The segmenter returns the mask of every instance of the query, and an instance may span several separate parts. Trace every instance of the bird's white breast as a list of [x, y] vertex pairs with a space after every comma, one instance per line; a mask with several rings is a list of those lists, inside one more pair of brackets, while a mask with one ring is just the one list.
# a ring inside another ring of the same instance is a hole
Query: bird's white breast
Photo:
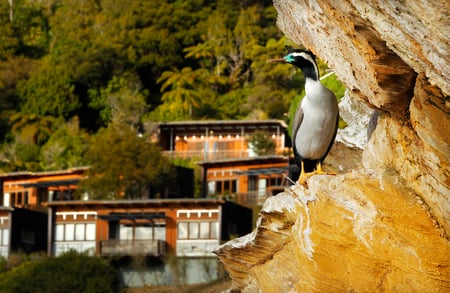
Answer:
[[334, 138], [336, 124], [338, 113], [338, 107], [336, 99], [333, 93], [320, 83], [319, 81], [307, 80], [305, 87], [306, 95], [302, 101], [301, 105], [303, 113], [303, 118], [295, 139], [297, 150], [302, 157], [308, 159], [319, 159], [323, 157], [328, 149]]

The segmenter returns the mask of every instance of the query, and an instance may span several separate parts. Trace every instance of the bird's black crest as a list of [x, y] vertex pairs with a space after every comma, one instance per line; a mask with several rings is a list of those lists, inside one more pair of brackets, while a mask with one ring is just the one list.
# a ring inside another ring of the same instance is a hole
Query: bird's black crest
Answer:
[[314, 58], [312, 59], [316, 59], [316, 56], [311, 51], [304, 49], [298, 49], [294, 48], [291, 46], [285, 46], [286, 50], [287, 50], [288, 54], [296, 52], [298, 53], [303, 52], [308, 54]]

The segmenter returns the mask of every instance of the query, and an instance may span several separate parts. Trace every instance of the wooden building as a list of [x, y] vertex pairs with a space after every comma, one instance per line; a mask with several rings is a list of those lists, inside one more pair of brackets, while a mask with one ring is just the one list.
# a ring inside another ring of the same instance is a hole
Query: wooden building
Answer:
[[[113, 255], [117, 256], [142, 255], [158, 257], [163, 256], [170, 252], [179, 257], [199, 257], [212, 256], [212, 250], [218, 246], [221, 241], [229, 239], [230, 235], [239, 236], [251, 232], [252, 210], [222, 200], [210, 199], [149, 199], [143, 200], [86, 201], [56, 201], [48, 203], [49, 212], [48, 252], [52, 255], [57, 255], [72, 249], [79, 251], [90, 251], [96, 255], [109, 256]], [[227, 223], [222, 223], [225, 217]]]
[[43, 203], [54, 200], [69, 200], [73, 198], [73, 194], [79, 181], [80, 181], [88, 167], [81, 167], [64, 170], [37, 172], [13, 172], [0, 174], [0, 187], [2, 190], [0, 200], [0, 206], [9, 207], [27, 207], [35, 209], [42, 206]]
[[217, 196], [226, 198], [237, 202], [246, 206], [261, 206], [267, 197], [274, 195], [286, 187], [286, 178], [289, 174], [289, 163], [288, 158], [281, 156], [266, 156], [235, 160], [231, 159], [227, 160], [205, 161], [198, 162], [201, 168], [202, 192], [204, 196]]
[[[247, 206], [261, 205], [266, 198], [287, 185], [286, 177], [290, 175], [289, 168], [289, 148], [291, 144], [287, 131], [287, 126], [282, 120], [220, 120], [216, 121], [189, 121], [161, 123], [159, 127], [159, 143], [166, 155], [174, 157], [189, 158], [195, 159], [201, 168], [201, 197], [225, 197]], [[269, 138], [274, 140], [275, 148], [272, 154], [257, 156], [248, 138], [256, 131], [263, 131], [267, 133]]]
[[201, 121], [192, 121], [170, 122], [159, 124], [158, 140], [161, 147], [168, 156], [172, 156], [184, 158], [195, 158], [202, 161], [209, 160], [238, 159], [243, 159], [257, 156], [248, 140], [255, 131], [265, 131], [275, 143], [275, 149], [273, 155], [282, 155], [289, 151], [290, 144], [290, 140], [287, 134], [287, 125], [282, 120], [203, 120]]
[[13, 252], [20, 252], [29, 253], [39, 251], [46, 251], [47, 245], [47, 214], [42, 212], [22, 208], [0, 207], [0, 256], [6, 258]]

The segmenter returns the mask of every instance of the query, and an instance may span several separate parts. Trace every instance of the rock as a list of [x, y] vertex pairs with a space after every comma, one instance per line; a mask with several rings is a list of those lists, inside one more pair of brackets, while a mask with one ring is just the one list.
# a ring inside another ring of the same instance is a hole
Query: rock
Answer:
[[[340, 138], [325, 161], [325, 166], [339, 172], [337, 176], [315, 175], [308, 179], [306, 188], [298, 184], [269, 199], [261, 211], [257, 227], [250, 235], [225, 243], [216, 252], [233, 279], [233, 289], [249, 292], [442, 292], [450, 292], [450, 99], [450, 75], [446, 72], [450, 64], [450, 22], [448, 1], [387, 1], [376, 0], [360, 1], [325, 1], [275, 0], [274, 4], [278, 12], [278, 25], [288, 37], [311, 50], [330, 65], [349, 90], [346, 95], [347, 105], [354, 105], [364, 101], [377, 110], [368, 122], [367, 116], [352, 119], [357, 126]], [[367, 139], [360, 126], [368, 126]], [[352, 144], [358, 151], [354, 152], [344, 146]], [[352, 110], [352, 106], [343, 108]]]
[[349, 91], [346, 91], [339, 103], [339, 114], [348, 125], [348, 126], [342, 129], [339, 129], [336, 137], [336, 141], [340, 142], [351, 148], [356, 148], [363, 149], [367, 143], [368, 137], [367, 130], [371, 116], [374, 111], [367, 106], [364, 102], [350, 97]]
[[[429, 216], [429, 210], [422, 200], [407, 189], [398, 187], [398, 182], [392, 182], [392, 174], [368, 174], [363, 169], [348, 174], [335, 176], [320, 175], [309, 178], [309, 188], [306, 189], [298, 184], [269, 199], [262, 209], [256, 230], [252, 234], [227, 242], [216, 251], [233, 280], [232, 289], [244, 292], [419, 292], [446, 292], [450, 287], [450, 245], [448, 240], [440, 236], [439, 229]], [[386, 201], [386, 193], [390, 197]]]

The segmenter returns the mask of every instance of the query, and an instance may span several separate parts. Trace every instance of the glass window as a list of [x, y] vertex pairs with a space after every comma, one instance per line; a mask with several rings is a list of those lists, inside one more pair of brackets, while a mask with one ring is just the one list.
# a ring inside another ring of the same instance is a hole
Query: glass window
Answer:
[[216, 183], [215, 181], [211, 181], [209, 182], [208, 183], [208, 195], [212, 195], [216, 193]]
[[219, 237], [219, 222], [211, 222], [211, 232], [210, 237], [213, 239], [218, 239]]
[[211, 238], [210, 237], [210, 222], [201, 222], [200, 225], [200, 238], [205, 239]]
[[120, 240], [132, 240], [133, 233], [132, 228], [133, 228], [132, 226], [122, 225], [124, 224], [120, 225], [119, 232], [120, 236], [119, 237]]
[[86, 224], [86, 240], [95, 240], [96, 238], [96, 225], [93, 223], [88, 223], [90, 224]]
[[179, 222], [178, 225], [178, 239], [187, 239], [188, 237], [188, 223], [186, 222]]
[[65, 227], [65, 240], [68, 241], [73, 241], [74, 239], [74, 233], [75, 225], [73, 224], [66, 224]]
[[148, 240], [152, 239], [152, 227], [150, 226], [136, 226], [135, 229], [135, 239], [138, 240]]
[[158, 240], [162, 240], [165, 241], [166, 239], [166, 229], [165, 225], [158, 225], [153, 229], [155, 229], [154, 233], [154, 239]]
[[2, 233], [2, 245], [6, 245], [5, 246], [9, 245], [9, 229], [1, 229], [3, 230]]
[[8, 193], [4, 193], [4, 198], [3, 205], [7, 207], [11, 206], [10, 205], [10, 194]]
[[81, 241], [85, 240], [85, 224], [76, 224], [75, 227], [75, 240]]
[[189, 222], [189, 238], [192, 239], [198, 239], [199, 237], [199, 223], [197, 222]]
[[64, 225], [62, 224], [57, 224], [55, 228], [55, 233], [54, 238], [55, 236], [55, 241], [63, 241], [64, 239]]

